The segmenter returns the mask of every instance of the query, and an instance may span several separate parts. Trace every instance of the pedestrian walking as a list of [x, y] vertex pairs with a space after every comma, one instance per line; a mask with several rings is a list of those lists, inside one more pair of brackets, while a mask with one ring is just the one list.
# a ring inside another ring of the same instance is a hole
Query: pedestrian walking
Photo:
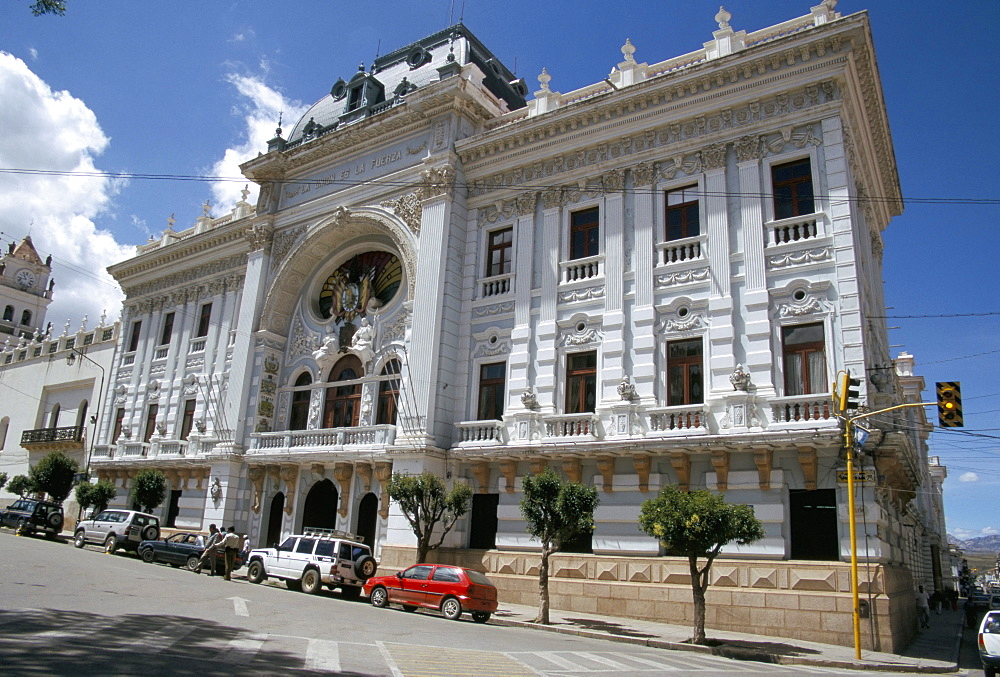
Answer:
[[924, 591], [924, 586], [920, 585], [918, 588], [918, 592], [916, 595], [916, 603], [919, 621], [922, 628], [929, 628], [930, 618], [929, 597], [928, 593]]
[[194, 573], [200, 573], [202, 567], [208, 564], [209, 568], [209, 575], [214, 577], [216, 568], [216, 546], [218, 546], [222, 538], [222, 534], [214, 523], [209, 526], [210, 535], [205, 544], [205, 548], [202, 552], [198, 565], [194, 569]]
[[229, 526], [222, 543], [225, 553], [225, 569], [224, 580], [231, 581], [231, 575], [234, 567], [236, 555], [239, 551], [240, 545], [240, 536], [236, 534], [234, 526]]

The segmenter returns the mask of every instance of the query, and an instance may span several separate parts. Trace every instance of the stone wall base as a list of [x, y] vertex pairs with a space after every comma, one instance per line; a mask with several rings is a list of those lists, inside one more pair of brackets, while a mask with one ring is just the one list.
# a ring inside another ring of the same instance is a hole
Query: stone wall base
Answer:
[[[710, 586], [706, 594], [706, 629], [742, 632], [854, 647], [850, 563], [832, 562], [719, 559], [713, 564]], [[602, 555], [557, 553], [550, 559], [550, 602], [553, 609], [687, 625], [693, 623], [693, 605], [687, 559], [672, 557], [617, 557]], [[861, 620], [861, 641], [863, 649], [900, 653], [916, 633], [916, 615], [912, 579], [907, 569], [874, 563], [859, 566], [859, 590], [862, 606], [870, 601], [871, 613]], [[471, 568], [486, 573], [498, 588], [500, 602], [530, 606], [539, 604], [538, 571], [541, 556], [536, 553], [489, 550], [442, 549], [431, 552], [428, 560]], [[381, 552], [380, 574], [394, 573], [416, 562], [416, 548], [398, 545], [384, 545]]]

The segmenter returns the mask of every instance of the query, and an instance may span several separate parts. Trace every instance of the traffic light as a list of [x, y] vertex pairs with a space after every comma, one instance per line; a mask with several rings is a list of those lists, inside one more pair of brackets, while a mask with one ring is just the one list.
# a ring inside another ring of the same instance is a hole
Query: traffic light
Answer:
[[838, 376], [837, 404], [838, 412], [843, 413], [850, 409], [857, 409], [859, 405], [859, 396], [860, 380], [852, 377], [849, 372], [841, 372]]
[[960, 382], [937, 382], [936, 386], [939, 423], [940, 427], [964, 427], [961, 398]]

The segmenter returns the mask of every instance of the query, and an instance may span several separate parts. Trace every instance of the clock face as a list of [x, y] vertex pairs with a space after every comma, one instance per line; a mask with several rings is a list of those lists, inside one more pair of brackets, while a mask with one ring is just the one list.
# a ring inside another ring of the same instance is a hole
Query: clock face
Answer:
[[35, 278], [34, 274], [27, 270], [21, 270], [16, 274], [15, 279], [18, 285], [24, 288], [32, 286], [35, 282]]

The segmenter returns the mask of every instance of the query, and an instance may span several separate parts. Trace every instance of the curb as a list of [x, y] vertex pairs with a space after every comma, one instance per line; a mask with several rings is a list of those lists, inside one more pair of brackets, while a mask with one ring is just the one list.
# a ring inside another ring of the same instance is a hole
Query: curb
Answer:
[[[559, 633], [591, 639], [599, 639], [666, 650], [690, 652], [727, 658], [734, 660], [752, 661], [790, 666], [804, 666], [827, 667], [863, 671], [934, 674], [947, 674], [957, 672], [959, 668], [957, 662], [938, 665], [926, 665], [882, 662], [870, 663], [846, 660], [785, 656], [743, 648], [722, 646], [714, 647], [675, 642], [659, 639], [649, 639], [611, 635], [599, 632], [568, 627], [537, 624], [532, 622], [494, 617], [490, 619], [490, 624]], [[956, 656], [962, 636], [961, 629], [956, 640]]]

